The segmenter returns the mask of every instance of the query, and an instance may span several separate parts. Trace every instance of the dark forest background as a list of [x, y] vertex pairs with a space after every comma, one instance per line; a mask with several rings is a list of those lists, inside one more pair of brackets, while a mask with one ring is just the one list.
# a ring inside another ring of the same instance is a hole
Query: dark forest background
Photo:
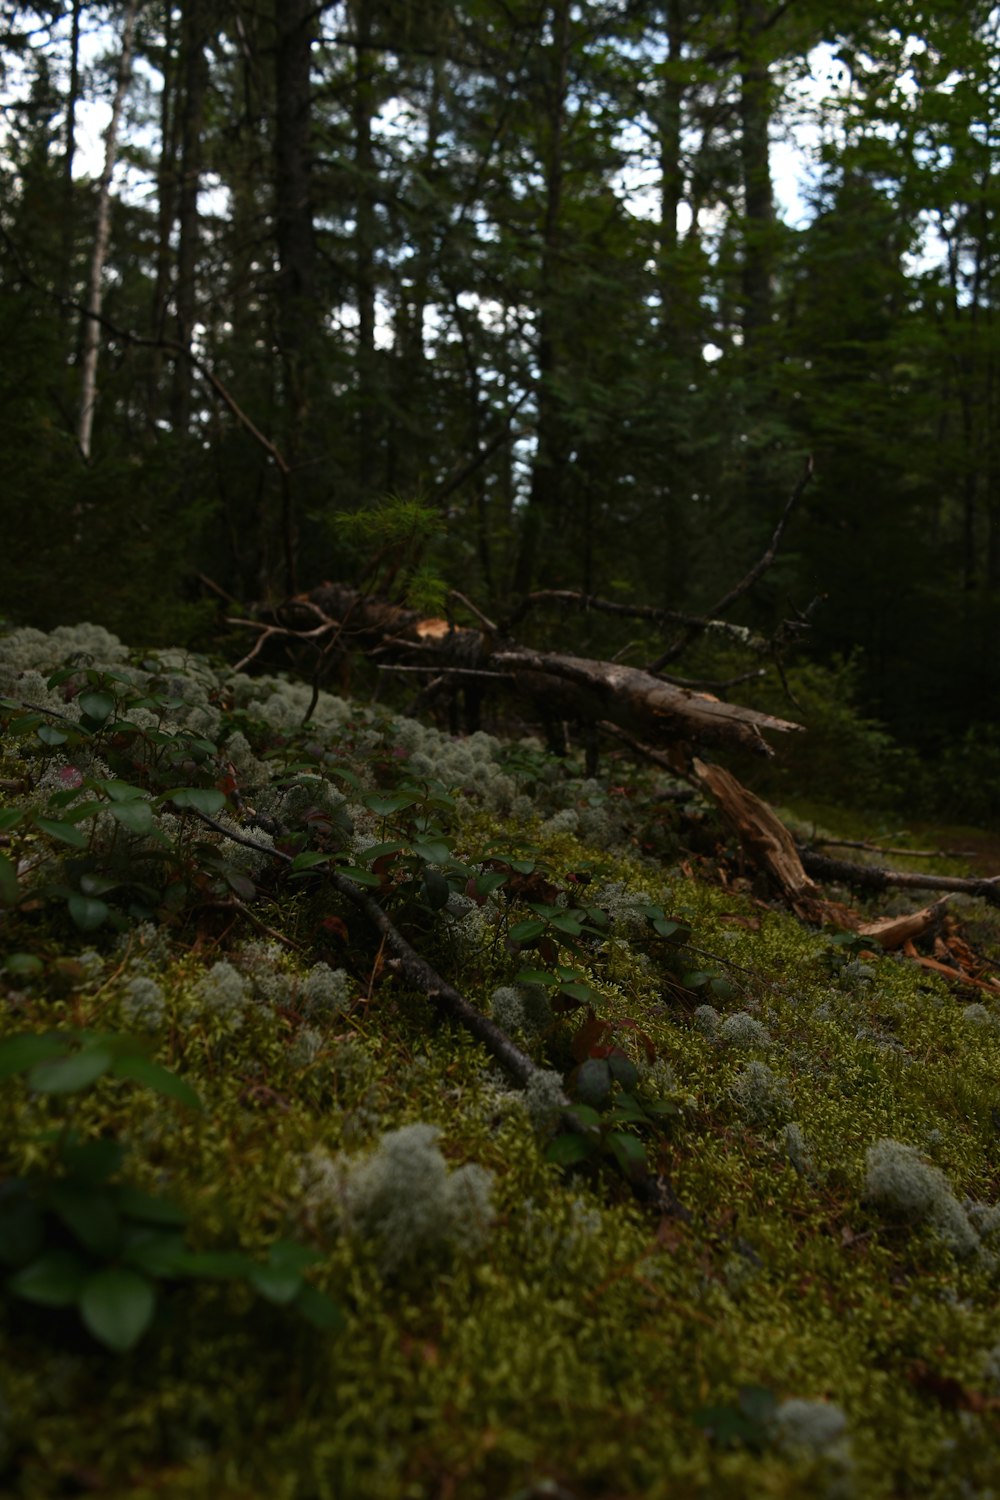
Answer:
[[[563, 588], [680, 611], [705, 612], [760, 556], [809, 454], [816, 468], [772, 569], [738, 604], [735, 619], [763, 637], [805, 617], [792, 689], [830, 733], [815, 776], [873, 786], [982, 818], [1000, 812], [1000, 336], [998, 332], [1000, 11], [988, 5], [757, 0], [667, 4], [408, 0], [19, 4], [7, 0], [0, 50], [0, 613], [38, 627], [95, 619], [136, 643], [217, 644], [226, 603], [277, 600], [326, 580], [371, 581], [433, 608], [452, 585], [495, 617], [533, 588]], [[648, 637], [593, 614], [532, 617], [533, 637], [590, 654], [656, 655]], [[775, 212], [774, 149], [808, 111], [815, 143], [808, 211], [794, 228]], [[112, 174], [81, 169], [80, 112], [95, 98], [120, 103]], [[729, 647], [702, 647], [694, 670], [735, 671]], [[775, 683], [732, 694], [795, 715]]]

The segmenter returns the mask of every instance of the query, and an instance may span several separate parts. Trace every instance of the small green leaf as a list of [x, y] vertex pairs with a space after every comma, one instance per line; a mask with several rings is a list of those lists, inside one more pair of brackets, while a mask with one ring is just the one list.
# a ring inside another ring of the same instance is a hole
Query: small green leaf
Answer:
[[79, 695], [76, 700], [83, 714], [91, 721], [97, 724], [103, 724], [115, 709], [115, 699], [110, 693], [99, 691], [89, 691]]
[[293, 858], [290, 870], [294, 873], [307, 871], [319, 865], [331, 862], [331, 855], [313, 851], [304, 851]]
[[170, 802], [177, 808], [191, 810], [211, 816], [222, 810], [225, 806], [226, 799], [224, 793], [215, 788], [179, 788], [163, 794], [160, 800]]
[[250, 1258], [237, 1252], [186, 1252], [179, 1263], [179, 1270], [184, 1274], [199, 1277], [230, 1279], [249, 1279], [257, 1267]]
[[175, 1232], [166, 1232], [145, 1226], [134, 1228], [128, 1232], [121, 1257], [130, 1265], [152, 1277], [161, 1278], [179, 1275], [186, 1252], [183, 1236]]
[[321, 1253], [312, 1246], [302, 1244], [296, 1241], [277, 1240], [269, 1247], [268, 1256], [269, 1265], [286, 1269], [293, 1269], [300, 1272], [309, 1266], [314, 1265], [323, 1259]]
[[448, 882], [441, 872], [433, 868], [427, 867], [424, 871], [422, 879], [422, 885], [427, 902], [431, 909], [435, 911], [443, 909], [449, 899], [451, 892]]
[[571, 1133], [557, 1135], [547, 1146], [544, 1154], [546, 1160], [558, 1165], [568, 1166], [589, 1158], [593, 1155], [596, 1145], [594, 1141], [584, 1136]]
[[547, 922], [537, 919], [528, 919], [514, 925], [510, 930], [508, 935], [513, 942], [520, 943], [525, 943], [542, 934], [546, 930]]
[[104, 791], [113, 803], [126, 803], [144, 798], [145, 794], [141, 787], [137, 786], [132, 783], [118, 779], [102, 779], [87, 784], [94, 785]]
[[375, 793], [365, 796], [362, 800], [364, 805], [378, 816], [384, 817], [413, 805], [421, 799], [418, 793], [399, 792], [394, 794], [386, 795]]
[[102, 1258], [109, 1259], [117, 1252], [121, 1238], [121, 1225], [119, 1216], [107, 1189], [92, 1184], [63, 1179], [50, 1184], [46, 1195], [48, 1204], [85, 1249]]
[[7, 973], [18, 979], [29, 979], [36, 978], [44, 972], [44, 964], [36, 955], [21, 952], [8, 955], [4, 963], [4, 967]]
[[186, 1223], [187, 1217], [183, 1209], [168, 1199], [142, 1191], [129, 1184], [120, 1184], [114, 1190], [116, 1206], [121, 1214], [145, 1224], [179, 1227]]
[[67, 742], [68, 736], [65, 732], [49, 724], [42, 724], [37, 731], [38, 738], [42, 743], [50, 747], [56, 747]]
[[20, 824], [24, 817], [24, 809], [20, 808], [9, 807], [0, 809], [0, 832], [8, 832]]
[[382, 858], [386, 855], [399, 852], [409, 847], [406, 841], [400, 840], [391, 841], [373, 844], [358, 852], [357, 858], [368, 863], [376, 859]]
[[571, 936], [579, 936], [583, 930], [580, 921], [575, 917], [566, 913], [554, 915], [549, 919], [552, 927]]
[[126, 1155], [125, 1149], [118, 1141], [111, 1139], [100, 1139], [86, 1142], [82, 1144], [64, 1145], [61, 1152], [63, 1162], [76, 1179], [84, 1183], [96, 1184], [104, 1181], [120, 1168]]
[[713, 976], [705, 971], [690, 971], [682, 975], [682, 982], [686, 988], [694, 990], [706, 987]]
[[66, 1036], [27, 1034], [19, 1034], [0, 1041], [0, 1079], [28, 1071], [42, 1061], [61, 1055], [65, 1052]]
[[486, 898], [509, 880], [509, 874], [496, 872], [486, 872], [480, 874], [476, 877], [475, 886], [476, 893], [481, 897]]
[[111, 804], [110, 809], [113, 818], [122, 826], [135, 835], [146, 835], [154, 829], [154, 816], [152, 807], [147, 800], [130, 800]]
[[661, 917], [652, 919], [652, 925], [655, 931], [661, 936], [668, 939], [681, 932], [685, 937], [687, 933], [680, 923]]
[[105, 810], [107, 804], [93, 799], [86, 802], [79, 802], [66, 808], [59, 821], [63, 824], [76, 824], [96, 816]]
[[104, 901], [97, 898], [75, 893], [68, 898], [67, 905], [72, 920], [79, 929], [86, 932], [92, 931], [102, 925], [109, 913], [109, 907]]
[[93, 1048], [41, 1062], [30, 1071], [28, 1078], [29, 1086], [37, 1092], [53, 1094], [76, 1092], [91, 1085], [110, 1068], [113, 1060], [110, 1052], [102, 1048]]
[[709, 987], [713, 995], [720, 999], [727, 1000], [733, 999], [737, 993], [735, 987], [730, 980], [721, 976], [712, 979]]
[[567, 995], [574, 999], [584, 1002], [592, 999], [595, 993], [592, 987], [582, 982], [572, 981], [561, 983], [560, 993]]
[[585, 1103], [578, 1103], [571, 1106], [567, 1113], [589, 1133], [599, 1130], [601, 1122], [601, 1118], [597, 1111]]
[[202, 1106], [200, 1098], [193, 1088], [171, 1071], [150, 1059], [140, 1056], [126, 1056], [115, 1059], [112, 1071], [116, 1077], [126, 1078], [145, 1085], [194, 1109], [200, 1110]]
[[34, 820], [36, 826], [42, 831], [50, 836], [77, 848], [85, 848], [88, 843], [88, 836], [71, 822], [44, 818], [36, 816]]
[[533, 969], [525, 968], [518, 971], [514, 978], [515, 984], [530, 985], [536, 985], [547, 988], [559, 987], [561, 982], [558, 976], [549, 972]]
[[372, 871], [363, 869], [352, 865], [344, 865], [338, 867], [340, 873], [348, 877], [357, 884], [373, 887], [377, 887], [381, 885], [380, 877]]
[[12, 1179], [0, 1186], [0, 1261], [9, 1266], [22, 1266], [39, 1254], [44, 1243], [44, 1218], [39, 1204], [26, 1190], [26, 1185], [21, 1179]]
[[77, 1301], [87, 1275], [87, 1264], [77, 1253], [67, 1250], [54, 1250], [46, 1253], [7, 1280], [7, 1288], [24, 1299], [53, 1307], [69, 1306]]
[[78, 1299], [80, 1313], [89, 1331], [101, 1342], [118, 1352], [124, 1352], [132, 1348], [150, 1325], [155, 1311], [156, 1291], [149, 1279], [137, 1271], [122, 1266], [99, 1271], [86, 1281]]
[[13, 906], [17, 904], [20, 898], [20, 890], [15, 866], [12, 860], [4, 854], [0, 854], [0, 904], [7, 906]]
[[255, 1267], [248, 1279], [258, 1292], [268, 1300], [278, 1305], [285, 1305], [292, 1301], [300, 1290], [303, 1284], [301, 1275], [292, 1268], [268, 1265]]
[[415, 854], [430, 864], [443, 864], [450, 858], [451, 850], [448, 843], [436, 840], [414, 842], [412, 847]]
[[616, 1052], [611, 1054], [607, 1060], [612, 1075], [625, 1091], [631, 1092], [638, 1082], [638, 1071], [634, 1063], [624, 1053]]
[[645, 1168], [647, 1164], [646, 1150], [642, 1142], [634, 1136], [619, 1132], [611, 1132], [606, 1139], [606, 1144], [614, 1155], [623, 1171], [628, 1175], [635, 1173], [637, 1169]]
[[346, 1319], [340, 1308], [323, 1293], [307, 1283], [303, 1283], [292, 1305], [296, 1311], [315, 1327], [325, 1331], [339, 1331], [346, 1325]]
[[591, 1058], [585, 1061], [580, 1067], [576, 1082], [576, 1092], [579, 1098], [584, 1104], [600, 1109], [607, 1103], [611, 1095], [612, 1081], [611, 1071], [607, 1060]]

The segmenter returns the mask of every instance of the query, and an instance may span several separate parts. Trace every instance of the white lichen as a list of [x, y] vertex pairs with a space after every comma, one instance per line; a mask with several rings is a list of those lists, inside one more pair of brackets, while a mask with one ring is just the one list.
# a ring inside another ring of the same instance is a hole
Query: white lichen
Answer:
[[929, 1223], [956, 1255], [967, 1255], [979, 1248], [979, 1237], [941, 1169], [925, 1161], [914, 1147], [892, 1139], [881, 1139], [867, 1151], [864, 1199], [890, 1216], [914, 1224]]
[[441, 1132], [433, 1126], [419, 1122], [384, 1134], [374, 1154], [348, 1166], [344, 1175], [342, 1193], [343, 1223], [349, 1236], [374, 1246], [379, 1267], [386, 1276], [414, 1269], [428, 1270], [434, 1265], [481, 1247], [491, 1224], [492, 1174], [474, 1163], [450, 1171], [437, 1143]]
[[718, 1037], [728, 1045], [737, 1048], [767, 1048], [771, 1041], [770, 1033], [762, 1023], [745, 1011], [738, 1011], [726, 1017], [721, 1023], [718, 1029]]

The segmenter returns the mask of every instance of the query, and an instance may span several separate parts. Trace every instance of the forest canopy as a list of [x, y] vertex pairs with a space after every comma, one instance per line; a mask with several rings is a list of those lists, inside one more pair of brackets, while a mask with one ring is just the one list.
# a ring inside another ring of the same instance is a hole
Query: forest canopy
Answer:
[[[951, 751], [951, 773], [995, 762], [1000, 535], [995, 362], [997, 9], [965, 4], [830, 5], [826, 0], [573, 4], [278, 1], [260, 6], [75, 2], [11, 6], [0, 71], [0, 433], [4, 462], [0, 596], [10, 621], [49, 628], [89, 617], [134, 639], [204, 646], [218, 636], [224, 603], [274, 600], [329, 580], [355, 581], [378, 553], [378, 537], [351, 523], [390, 497], [434, 518], [408, 548], [382, 560], [381, 580], [418, 603], [457, 585], [490, 615], [539, 586], [700, 613], [759, 555], [808, 454], [816, 475], [776, 564], [740, 603], [735, 617], [768, 635], [785, 619], [809, 618], [804, 650], [861, 709], [922, 757]], [[579, 631], [592, 657], [622, 648], [605, 621], [591, 616]], [[792, 141], [799, 201], [778, 211]]]

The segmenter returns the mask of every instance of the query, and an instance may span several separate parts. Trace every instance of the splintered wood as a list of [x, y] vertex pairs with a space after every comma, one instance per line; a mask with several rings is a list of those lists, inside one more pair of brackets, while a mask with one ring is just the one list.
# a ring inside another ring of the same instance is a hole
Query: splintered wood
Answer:
[[745, 787], [728, 771], [695, 758], [692, 767], [695, 777], [715, 803], [749, 855], [772, 875], [793, 905], [812, 907], [816, 900], [818, 888], [806, 874], [791, 835], [768, 804]]

